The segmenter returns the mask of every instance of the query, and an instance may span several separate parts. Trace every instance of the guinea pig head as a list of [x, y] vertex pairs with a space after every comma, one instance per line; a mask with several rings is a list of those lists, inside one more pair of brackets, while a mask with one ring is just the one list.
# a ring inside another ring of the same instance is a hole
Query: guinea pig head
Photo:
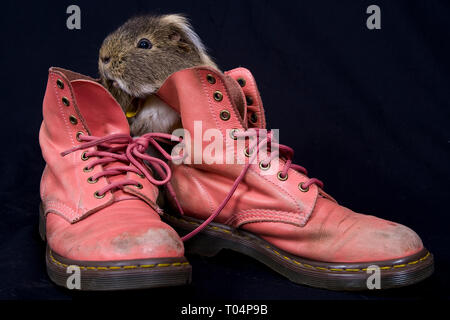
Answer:
[[154, 93], [171, 74], [179, 70], [200, 65], [207, 65], [218, 68], [207, 54], [204, 46], [200, 39], [184, 16], [176, 14], [156, 16], [151, 15], [136, 17], [129, 20], [115, 31], [105, 38], [99, 53], [99, 70], [103, 85], [114, 95], [123, 108], [135, 98], [142, 98]]

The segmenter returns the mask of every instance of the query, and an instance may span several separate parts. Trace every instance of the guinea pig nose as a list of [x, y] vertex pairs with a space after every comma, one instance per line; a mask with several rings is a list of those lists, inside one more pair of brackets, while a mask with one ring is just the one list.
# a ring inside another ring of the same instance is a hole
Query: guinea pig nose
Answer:
[[108, 56], [104, 57], [101, 58], [101, 59], [104, 64], [105, 64], [109, 63], [110, 59], [110, 57]]

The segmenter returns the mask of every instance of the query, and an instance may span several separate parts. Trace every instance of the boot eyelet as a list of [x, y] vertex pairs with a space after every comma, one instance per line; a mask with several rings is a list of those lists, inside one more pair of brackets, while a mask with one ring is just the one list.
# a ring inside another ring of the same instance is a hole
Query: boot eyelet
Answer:
[[94, 194], [94, 197], [98, 199], [100, 199], [104, 198], [106, 194], [100, 195], [98, 191], [97, 190]]
[[231, 116], [229, 111], [225, 110], [222, 110], [220, 113], [220, 118], [224, 121], [225, 121], [229, 120]]
[[62, 101], [65, 106], [70, 106], [70, 102], [68, 98], [64, 97], [62, 97]]
[[87, 151], [83, 152], [81, 155], [81, 159], [84, 161], [86, 161], [90, 158], [86, 155], [87, 153]]
[[82, 131], [80, 131], [76, 133], [76, 140], [80, 142], [82, 142], [82, 139], [81, 141], [80, 136], [84, 134]]
[[76, 125], [78, 122], [77, 118], [75, 116], [71, 115], [69, 117], [69, 121], [74, 125]]
[[236, 135], [234, 134], [240, 131], [237, 129], [232, 129], [230, 132], [230, 136], [233, 140], [237, 140], [238, 139]]
[[253, 124], [257, 123], [258, 119], [258, 118], [256, 114], [257, 113], [252, 113], [250, 116], [250, 120]]
[[216, 82], [216, 80], [214, 76], [210, 74], [208, 74], [206, 78], [209, 83], [211, 84], [215, 84]]
[[56, 83], [58, 87], [58, 88], [63, 89], [64, 89], [64, 83], [61, 79], [57, 79]]
[[144, 179], [147, 177], [143, 174], [138, 174], [139, 177], [143, 179]]
[[134, 186], [138, 189], [143, 189], [143, 185], [139, 183], [138, 184]]
[[88, 168], [87, 166], [83, 168], [83, 171], [87, 173], [92, 171], [93, 170], [93, 166], [92, 168]]
[[303, 182], [302, 182], [300, 183], [299, 183], [298, 187], [300, 191], [304, 192], [308, 192], [309, 190], [309, 185], [307, 188], [303, 188]]
[[253, 152], [253, 149], [251, 152], [247, 146], [244, 150], [244, 154], [246, 157], [250, 157]]
[[90, 176], [87, 180], [88, 183], [93, 184], [97, 183], [98, 181], [98, 179], [95, 179], [95, 180], [91, 177]]
[[253, 105], [253, 101], [252, 97], [248, 96], [246, 96], [246, 102], [248, 106], [249, 106]]
[[288, 175], [287, 172], [285, 176], [282, 175], [282, 171], [281, 171], [279, 172], [278, 172], [277, 176], [280, 181], [285, 181], [288, 179]]
[[268, 170], [270, 168], [271, 164], [270, 162], [266, 164], [265, 165], [263, 161], [262, 160], [259, 164], [260, 169], [263, 170]]
[[237, 81], [241, 87], [244, 87], [246, 84], [246, 80], [242, 78], [238, 78]]
[[219, 91], [215, 91], [213, 95], [214, 99], [219, 102], [223, 100], [223, 94]]

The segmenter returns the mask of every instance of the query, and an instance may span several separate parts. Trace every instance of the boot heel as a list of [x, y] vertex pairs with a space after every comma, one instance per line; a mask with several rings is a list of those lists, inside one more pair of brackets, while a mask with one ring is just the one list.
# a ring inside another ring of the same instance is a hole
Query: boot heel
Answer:
[[212, 257], [218, 254], [224, 247], [218, 243], [217, 239], [212, 238], [205, 235], [200, 234], [195, 237], [191, 239], [186, 242], [185, 247], [186, 253], [209, 257]]
[[46, 241], [46, 222], [43, 209], [42, 206], [42, 202], [39, 207], [39, 232], [40, 236], [43, 241]]

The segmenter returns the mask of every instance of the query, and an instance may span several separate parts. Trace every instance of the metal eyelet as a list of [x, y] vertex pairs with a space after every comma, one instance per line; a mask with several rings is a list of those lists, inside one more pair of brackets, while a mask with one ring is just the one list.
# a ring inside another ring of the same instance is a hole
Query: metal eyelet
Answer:
[[82, 139], [81, 141], [80, 136], [84, 134], [82, 131], [78, 131], [76, 134], [76, 140], [80, 142], [82, 142]]
[[88, 183], [93, 184], [97, 183], [98, 181], [98, 179], [95, 179], [95, 180], [91, 177], [90, 176], [87, 180]]
[[241, 87], [244, 87], [246, 84], [246, 80], [242, 78], [238, 78], [237, 81]]
[[206, 76], [207, 81], [211, 84], [215, 84], [216, 82], [216, 80], [214, 76], [210, 74], [207, 74], [207, 78]]
[[84, 161], [86, 161], [90, 158], [85, 154], [89, 153], [86, 151], [81, 154], [81, 159]]
[[309, 190], [309, 185], [307, 188], [303, 188], [303, 182], [302, 182], [300, 183], [299, 183], [298, 187], [300, 191], [304, 192], [308, 192]]
[[68, 98], [64, 97], [62, 97], [62, 101], [65, 106], [70, 106], [70, 102]]
[[258, 121], [258, 117], [257, 117], [256, 113], [252, 113], [250, 116], [250, 121], [254, 124]]
[[268, 170], [270, 168], [271, 164], [270, 162], [266, 164], [265, 165], [263, 161], [260, 161], [259, 166], [261, 170]]
[[213, 95], [214, 99], [219, 102], [223, 100], [223, 94], [219, 91], [215, 91]]
[[106, 194], [101, 195], [100, 196], [98, 191], [97, 190], [94, 194], [94, 197], [98, 199], [100, 199], [104, 198]]
[[138, 174], [139, 177], [143, 179], [144, 179], [147, 177], [143, 174]]
[[57, 79], [56, 83], [58, 87], [58, 88], [63, 89], [64, 89], [64, 83], [61, 79]]
[[252, 104], [253, 106], [253, 101], [252, 97], [248, 96], [246, 96], [246, 101], [247, 105], [251, 106]]
[[134, 186], [138, 189], [142, 189], [143, 187], [143, 185], [139, 183], [138, 184]]
[[287, 172], [285, 176], [282, 176], [282, 171], [281, 171], [279, 172], [278, 172], [277, 176], [280, 181], [285, 181], [288, 179], [288, 175]]
[[220, 113], [220, 118], [224, 121], [226, 121], [230, 119], [231, 115], [229, 111], [227, 110], [222, 110]]
[[247, 146], [244, 150], [244, 154], [246, 157], [250, 157], [253, 152], [252, 150], [251, 152]]
[[93, 170], [93, 166], [92, 168], [88, 168], [87, 166], [83, 168], [83, 171], [87, 173], [92, 171]]
[[238, 139], [236, 135], [234, 134], [240, 131], [237, 129], [232, 129], [230, 132], [230, 136], [233, 140], [237, 140]]
[[74, 125], [76, 125], [78, 122], [77, 118], [75, 116], [71, 115], [69, 117], [69, 121]]

